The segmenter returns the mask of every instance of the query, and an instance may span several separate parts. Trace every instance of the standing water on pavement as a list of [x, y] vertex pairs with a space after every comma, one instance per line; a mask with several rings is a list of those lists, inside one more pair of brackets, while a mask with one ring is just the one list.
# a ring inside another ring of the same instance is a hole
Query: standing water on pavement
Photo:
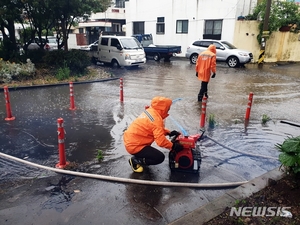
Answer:
[[[119, 88], [119, 80], [74, 85], [74, 93], [76, 110], [69, 110], [69, 86], [44, 87], [31, 89], [10, 90], [12, 113], [17, 118], [13, 121], [5, 121], [5, 105], [4, 98], [0, 100], [0, 114], [2, 118], [0, 125], [1, 152], [7, 154], [30, 161], [52, 167], [58, 162], [57, 127], [57, 121], [60, 117], [64, 119], [66, 156], [67, 161], [85, 165], [86, 170], [91, 169], [113, 176], [127, 177], [132, 172], [127, 161], [129, 157], [123, 145], [122, 134], [128, 126], [144, 109], [154, 96], [160, 95], [176, 100], [171, 107], [170, 116], [166, 120], [166, 127], [171, 130], [175, 129], [180, 131], [178, 124], [189, 134], [195, 134], [199, 132], [201, 105], [197, 101], [197, 95], [200, 87], [200, 83], [195, 76], [194, 66], [185, 61], [175, 60], [168, 63], [149, 61], [146, 65], [131, 69], [113, 69], [101, 67], [124, 79], [124, 102], [120, 103]], [[275, 147], [275, 143], [280, 143], [289, 135], [299, 135], [299, 128], [279, 122], [285, 120], [299, 122], [297, 115], [300, 109], [299, 99], [300, 95], [300, 79], [292, 70], [289, 74], [288, 68], [281, 70], [270, 68], [258, 69], [256, 65], [249, 65], [245, 68], [232, 69], [222, 65], [217, 65], [217, 77], [211, 80], [208, 86], [207, 118], [213, 113], [217, 126], [213, 129], [209, 129], [207, 120], [205, 136], [201, 141], [201, 147], [204, 157], [202, 161], [199, 182], [220, 182], [249, 180], [275, 168], [281, 164], [275, 159], [279, 154]], [[21, 178], [27, 175], [36, 176], [31, 167], [23, 170], [24, 165], [17, 164], [13, 167], [4, 159], [0, 159], [1, 170], [6, 172], [1, 174], [0, 178], [14, 176], [22, 171]], [[166, 156], [165, 163], [151, 168], [162, 172], [155, 178], [164, 181], [172, 180], [167, 161], [168, 150], [162, 149]], [[250, 91], [254, 93], [249, 125], [245, 127], [244, 119]], [[103, 166], [107, 162], [114, 163], [114, 168], [104, 168], [97, 160], [97, 153], [100, 149], [104, 155]], [[260, 124], [263, 113], [272, 119], [264, 125]], [[266, 157], [252, 157], [242, 153], [258, 154]]]

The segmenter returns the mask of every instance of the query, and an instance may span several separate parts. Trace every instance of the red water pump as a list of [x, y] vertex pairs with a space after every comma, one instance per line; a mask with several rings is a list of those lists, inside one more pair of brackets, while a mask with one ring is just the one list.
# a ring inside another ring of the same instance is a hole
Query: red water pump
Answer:
[[199, 134], [187, 136], [180, 135], [178, 136], [174, 136], [171, 141], [173, 142], [178, 141], [182, 146], [183, 144], [183, 150], [177, 153], [173, 150], [169, 152], [169, 165], [171, 170], [174, 171], [192, 172], [196, 173], [199, 172], [201, 161], [201, 155], [199, 142], [204, 133], [204, 131], [203, 130], [202, 134]]

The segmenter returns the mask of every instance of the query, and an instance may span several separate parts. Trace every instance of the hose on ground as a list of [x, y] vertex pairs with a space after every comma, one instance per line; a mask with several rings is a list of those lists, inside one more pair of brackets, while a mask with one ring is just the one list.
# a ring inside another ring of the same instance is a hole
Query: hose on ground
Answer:
[[247, 153], [233, 149], [227, 146], [226, 146], [212, 138], [208, 136], [204, 136], [206, 137], [217, 144], [223, 147], [224, 148], [237, 153], [244, 155], [255, 157], [267, 158], [268, 159], [279, 160], [277, 156], [277, 158], [275, 157], [268, 156], [257, 154]]
[[178, 187], [201, 188], [221, 188], [236, 187], [244, 184], [248, 182], [248, 181], [235, 182], [219, 183], [194, 183], [172, 182], [155, 181], [145, 180], [141, 180], [125, 178], [116, 177], [96, 174], [92, 174], [61, 169], [53, 168], [37, 164], [2, 153], [0, 153], [0, 157], [6, 158], [10, 160], [16, 161], [30, 166], [52, 171], [58, 173], [84, 177], [103, 180], [114, 182], [126, 183], [146, 185], [160, 186], [171, 187]]

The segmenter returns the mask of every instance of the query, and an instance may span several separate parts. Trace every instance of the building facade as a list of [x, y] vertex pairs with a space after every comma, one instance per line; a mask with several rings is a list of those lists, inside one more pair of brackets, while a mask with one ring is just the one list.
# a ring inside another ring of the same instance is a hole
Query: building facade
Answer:
[[78, 26], [72, 30], [72, 34], [68, 36], [70, 37], [68, 41], [71, 48], [79, 48], [77, 46], [88, 45], [98, 40], [100, 33], [108, 35], [125, 35], [121, 28], [125, 25], [125, 0], [114, 0], [111, 5], [105, 12], [97, 13], [92, 14], [88, 19], [89, 20], [79, 22]]
[[187, 0], [130, 0], [125, 2], [126, 34], [128, 36], [141, 33], [143, 34], [152, 33], [154, 44], [165, 45], [178, 45], [182, 46], [182, 52], [181, 56], [183, 56], [188, 45], [193, 41], [199, 39], [206, 39], [210, 38], [219, 40], [222, 39], [233, 43], [235, 23], [239, 16], [246, 16], [251, 13], [257, 2], [256, 0]]

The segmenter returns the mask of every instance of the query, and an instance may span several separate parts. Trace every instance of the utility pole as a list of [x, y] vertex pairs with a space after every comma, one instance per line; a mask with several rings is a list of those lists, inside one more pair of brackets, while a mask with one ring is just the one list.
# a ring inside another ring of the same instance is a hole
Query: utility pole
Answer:
[[259, 57], [258, 61], [258, 65], [261, 66], [263, 65], [265, 53], [266, 44], [266, 40], [269, 36], [269, 19], [270, 15], [271, 3], [272, 0], [267, 0], [267, 3], [266, 8], [264, 21], [263, 26], [263, 31], [261, 41], [261, 45]]

